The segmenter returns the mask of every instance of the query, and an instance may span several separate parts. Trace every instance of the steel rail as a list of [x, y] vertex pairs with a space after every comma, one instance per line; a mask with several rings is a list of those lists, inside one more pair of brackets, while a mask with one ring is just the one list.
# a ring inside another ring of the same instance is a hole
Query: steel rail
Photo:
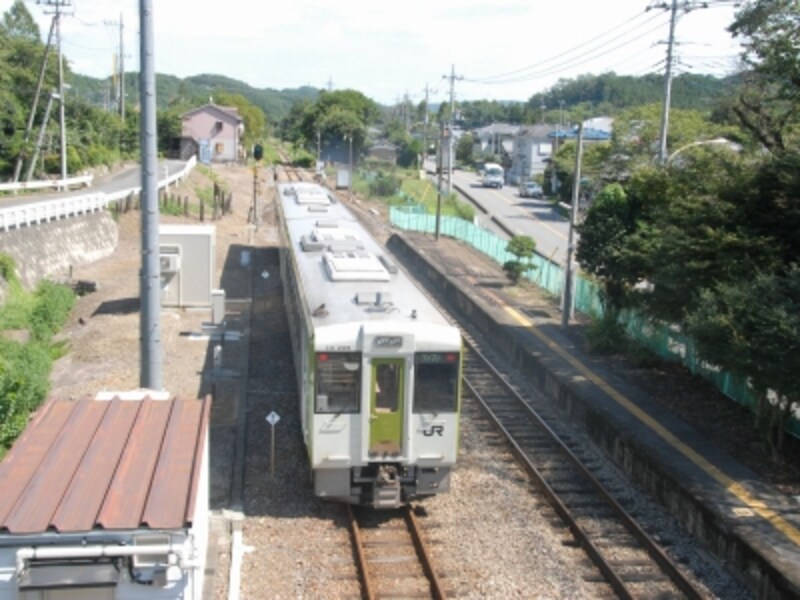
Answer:
[[[466, 347], [504, 390], [517, 401], [520, 409], [524, 411], [593, 487], [598, 494], [615, 513], [631, 535], [635, 537], [645, 551], [679, 590], [692, 600], [699, 600], [703, 597], [680, 571], [675, 563], [664, 551], [640, 526], [614, 498], [601, 483], [553, 430], [517, 392], [479, 350], [469, 336], [464, 335]], [[464, 381], [496, 426], [508, 440], [517, 455], [533, 478], [540, 484], [545, 495], [576, 536], [581, 544], [621, 598], [632, 598], [625, 584], [599, 550], [576, 521], [574, 517], [524, 451], [514, 439], [513, 434], [504, 427], [487, 402], [475, 388], [465, 374]]]

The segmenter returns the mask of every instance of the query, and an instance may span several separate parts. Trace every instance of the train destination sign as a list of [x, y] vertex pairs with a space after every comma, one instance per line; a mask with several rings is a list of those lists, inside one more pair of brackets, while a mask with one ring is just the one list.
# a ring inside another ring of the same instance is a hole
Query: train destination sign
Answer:
[[382, 336], [375, 336], [374, 341], [375, 346], [382, 348], [394, 348], [401, 347], [403, 342], [403, 336], [395, 336], [386, 335]]

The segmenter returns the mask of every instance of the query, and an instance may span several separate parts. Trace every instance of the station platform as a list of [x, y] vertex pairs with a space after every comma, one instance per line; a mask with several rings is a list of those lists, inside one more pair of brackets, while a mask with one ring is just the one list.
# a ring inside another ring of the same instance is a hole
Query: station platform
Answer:
[[[554, 300], [523, 286], [509, 286], [501, 267], [466, 244], [448, 238], [402, 231], [389, 237], [387, 246], [405, 268], [460, 311], [481, 334], [492, 339], [495, 346], [549, 398], [556, 402], [566, 417], [582, 427], [594, 441], [634, 481], [668, 508], [694, 536], [714, 552], [759, 598], [800, 598], [800, 498], [775, 486], [714, 443], [707, 434], [698, 431], [654, 399], [654, 394], [616, 360], [589, 354], [576, 331], [580, 326], [561, 327], [561, 315]], [[677, 386], [672, 392], [677, 396], [685, 392]]]

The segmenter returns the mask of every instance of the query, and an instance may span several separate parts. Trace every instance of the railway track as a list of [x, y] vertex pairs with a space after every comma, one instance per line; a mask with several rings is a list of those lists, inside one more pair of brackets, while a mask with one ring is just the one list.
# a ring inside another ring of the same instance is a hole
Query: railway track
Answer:
[[[507, 443], [577, 542], [585, 551], [604, 580], [618, 598], [704, 598], [664, 550], [652, 539], [614, 498], [614, 490], [607, 490], [600, 472], [602, 465], [593, 457], [584, 458], [582, 450], [570, 441], [568, 432], [557, 431], [556, 418], [540, 416], [481, 352], [479, 342], [466, 332], [467, 324], [460, 323], [466, 348], [464, 368], [465, 396], [471, 396]], [[398, 594], [398, 585], [408, 583], [411, 596], [443, 598], [431, 580], [427, 584], [418, 577], [424, 566], [409, 567], [413, 559], [410, 542], [391, 541], [401, 528], [396, 517], [380, 526], [366, 524], [352, 534], [354, 541], [360, 537], [364, 564], [360, 568], [366, 598]], [[302, 181], [301, 171], [287, 167], [282, 174], [289, 181]], [[409, 568], [397, 570], [398, 564]], [[450, 314], [452, 322], [459, 321]], [[380, 519], [382, 512], [372, 518]], [[399, 555], [401, 547], [407, 549]]]
[[478, 402], [546, 498], [619, 598], [704, 598], [666, 553], [639, 525], [636, 521], [615, 499], [597, 473], [601, 465], [591, 465], [591, 459], [586, 460], [543, 419], [491, 364], [478, 348], [475, 342], [465, 335], [464, 381], [469, 394]]
[[435, 571], [418, 522], [411, 506], [389, 511], [376, 511], [347, 505], [348, 520], [364, 598], [369, 599], [390, 597], [443, 599], [447, 596]]

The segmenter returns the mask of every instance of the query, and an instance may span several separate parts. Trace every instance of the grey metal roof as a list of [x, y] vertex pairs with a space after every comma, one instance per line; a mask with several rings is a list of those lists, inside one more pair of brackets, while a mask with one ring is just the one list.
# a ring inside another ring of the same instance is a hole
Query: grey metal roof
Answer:
[[[286, 229], [293, 245], [297, 267], [315, 327], [355, 322], [384, 321], [389, 320], [447, 325], [446, 321], [402, 270], [397, 267], [343, 203], [321, 186], [309, 183], [279, 184], [278, 189]], [[382, 299], [381, 305], [365, 302], [365, 298]], [[287, 194], [288, 189], [297, 192], [296, 196]]]

